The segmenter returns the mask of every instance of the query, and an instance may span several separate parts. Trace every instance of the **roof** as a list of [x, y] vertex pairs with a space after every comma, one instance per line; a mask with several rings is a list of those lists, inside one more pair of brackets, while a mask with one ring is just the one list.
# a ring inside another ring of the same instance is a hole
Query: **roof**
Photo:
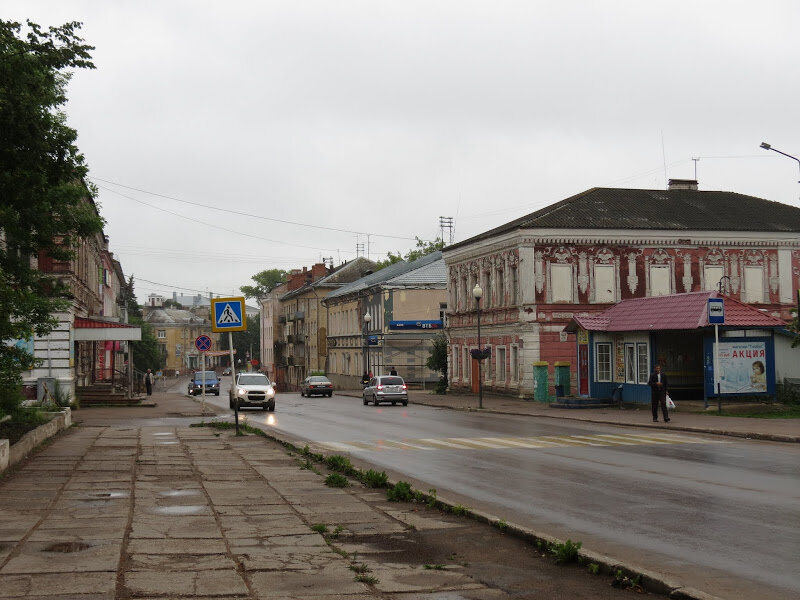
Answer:
[[440, 259], [428, 264], [393, 278], [386, 282], [389, 286], [407, 287], [422, 286], [431, 286], [442, 287], [446, 286], [447, 280], [447, 270], [444, 259]]
[[448, 247], [447, 250], [518, 229], [550, 228], [561, 229], [601, 229], [731, 231], [784, 232], [800, 232], [800, 208], [756, 197], [731, 192], [690, 190], [686, 189], [652, 190], [615, 188], [593, 188]]
[[624, 300], [596, 315], [583, 317], [574, 317], [567, 327], [567, 331], [574, 331], [578, 328], [593, 331], [621, 332], [626, 331], [692, 330], [708, 327], [707, 302], [709, 298], [724, 298], [725, 306], [725, 328], [776, 328], [785, 326], [785, 322], [754, 307], [713, 291], [706, 291]]
[[337, 288], [361, 278], [366, 271], [372, 272], [376, 267], [376, 263], [363, 257], [358, 257], [353, 260], [345, 263], [337, 267], [331, 273], [312, 282], [306, 283], [301, 287], [286, 293], [280, 296], [280, 300], [283, 301], [299, 296], [307, 292], [311, 289], [326, 288]]
[[81, 329], [89, 329], [126, 328], [138, 328], [128, 324], [107, 321], [97, 320], [81, 317], [75, 317], [73, 327]]
[[210, 322], [209, 320], [198, 316], [188, 310], [179, 309], [149, 308], [145, 313], [144, 319], [146, 323], [167, 325], [172, 324], [201, 324]]
[[[406, 275], [429, 266], [438, 261], [442, 261], [442, 251], [436, 251], [411, 262], [401, 261], [387, 266], [373, 273], [347, 284], [336, 290], [332, 291], [326, 295], [326, 300], [354, 293], [377, 286], [386, 285], [393, 287], [411, 286], [410, 282], [413, 277], [403, 282], [401, 276]], [[436, 272], [435, 268], [419, 275], [422, 278], [428, 279]], [[441, 283], [447, 283], [446, 274], [443, 263], [441, 270], [442, 276]]]

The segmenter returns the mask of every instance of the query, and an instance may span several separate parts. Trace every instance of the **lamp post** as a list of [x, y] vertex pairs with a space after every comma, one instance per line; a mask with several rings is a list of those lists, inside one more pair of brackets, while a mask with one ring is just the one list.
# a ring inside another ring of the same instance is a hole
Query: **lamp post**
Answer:
[[774, 148], [769, 144], [763, 141], [760, 145], [761, 148], [767, 150], [771, 150], [782, 155], [792, 159], [798, 162], [798, 166], [800, 169], [800, 159], [796, 157], [781, 151]]
[[[480, 315], [480, 301], [484, 292], [477, 282], [473, 289], [472, 294], [476, 301], [477, 319], [478, 350], [481, 351]], [[479, 394], [479, 408], [482, 408], [482, 360], [478, 357], [478, 372]]]
[[369, 324], [371, 320], [371, 315], [367, 311], [363, 317], [364, 327], [363, 325], [364, 337], [364, 364], [366, 367], [366, 371], [369, 375], [369, 361], [368, 342], [368, 338], [367, 333]]

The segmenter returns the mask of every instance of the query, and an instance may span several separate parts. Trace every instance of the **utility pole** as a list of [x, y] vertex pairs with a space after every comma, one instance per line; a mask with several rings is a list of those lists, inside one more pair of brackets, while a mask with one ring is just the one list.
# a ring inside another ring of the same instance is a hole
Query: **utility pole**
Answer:
[[444, 229], [449, 229], [449, 244], [453, 245], [454, 226], [452, 217], [439, 216], [439, 224], [441, 232], [441, 238], [443, 242], [445, 239]]

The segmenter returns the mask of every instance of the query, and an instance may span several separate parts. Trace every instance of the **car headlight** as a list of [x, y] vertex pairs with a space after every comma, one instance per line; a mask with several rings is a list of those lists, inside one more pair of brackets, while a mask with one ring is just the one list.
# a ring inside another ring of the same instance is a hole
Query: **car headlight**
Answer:
[[269, 387], [266, 394], [269, 398], [273, 398], [275, 395], [275, 390], [273, 387]]
[[246, 390], [245, 390], [241, 388], [237, 388], [236, 393], [238, 395], [242, 396], [246, 394]]

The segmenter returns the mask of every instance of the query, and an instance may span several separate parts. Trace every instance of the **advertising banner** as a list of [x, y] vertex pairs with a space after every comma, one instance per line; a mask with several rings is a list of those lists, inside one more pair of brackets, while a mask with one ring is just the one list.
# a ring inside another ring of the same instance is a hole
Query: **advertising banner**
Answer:
[[767, 393], [767, 361], [766, 343], [762, 341], [738, 341], [734, 342], [719, 342], [720, 394]]

